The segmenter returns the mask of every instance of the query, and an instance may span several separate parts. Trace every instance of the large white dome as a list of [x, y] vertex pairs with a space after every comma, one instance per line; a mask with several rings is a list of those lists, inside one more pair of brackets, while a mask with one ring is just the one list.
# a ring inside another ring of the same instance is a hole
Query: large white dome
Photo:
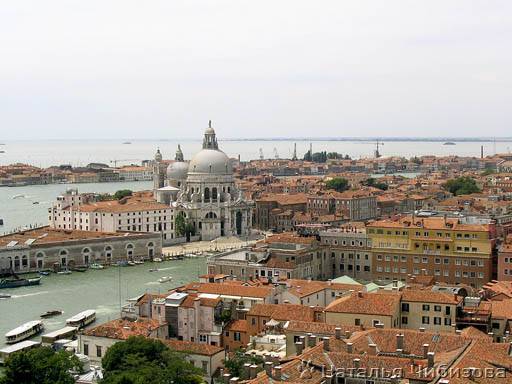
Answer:
[[217, 149], [203, 149], [195, 155], [190, 162], [188, 169], [188, 173], [215, 174], [233, 174], [233, 169], [231, 161], [225, 153]]

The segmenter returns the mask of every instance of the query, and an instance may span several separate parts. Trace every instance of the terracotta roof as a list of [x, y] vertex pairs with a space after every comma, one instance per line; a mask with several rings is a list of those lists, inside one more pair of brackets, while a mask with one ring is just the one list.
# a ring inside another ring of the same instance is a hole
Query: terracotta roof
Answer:
[[350, 295], [345, 296], [331, 303], [325, 308], [325, 312], [346, 313], [380, 315], [391, 316], [396, 313], [400, 300], [400, 295], [396, 293], [379, 293], [381, 292], [371, 293], [355, 292]]
[[[406, 217], [396, 221], [391, 221], [385, 220], [375, 221], [369, 224], [368, 227], [391, 228], [402, 228], [407, 229], [415, 228], [426, 229], [445, 230], [468, 231], [478, 231], [485, 232], [489, 231], [489, 225], [468, 225], [459, 223], [459, 219], [453, 218], [448, 218], [445, 220], [453, 226], [448, 228], [444, 223], [444, 218], [415, 218], [413, 223], [412, 217]], [[417, 223], [422, 223], [422, 226], [418, 226]], [[408, 226], [405, 224], [407, 223], [411, 224]]]
[[166, 322], [161, 323], [157, 320], [148, 318], [139, 317], [136, 321], [132, 321], [121, 319], [117, 319], [83, 331], [84, 335], [124, 340], [133, 337], [139, 336], [148, 337], [148, 330], [153, 331], [163, 326], [168, 327]]
[[492, 301], [491, 304], [492, 317], [495, 318], [505, 319], [512, 320], [512, 299], [505, 299], [507, 300], [497, 301]]
[[325, 335], [335, 335], [335, 328], [340, 327], [343, 335], [346, 330], [353, 332], [361, 330], [360, 326], [356, 326], [344, 324], [332, 324], [320, 322], [303, 321], [295, 320], [291, 320], [286, 328], [286, 332], [297, 332], [318, 334]]
[[195, 291], [199, 293], [207, 293], [223, 295], [236, 296], [253, 297], [262, 298], [266, 298], [270, 295], [272, 291], [272, 287], [257, 287], [237, 285], [226, 285], [218, 283], [202, 283], [192, 282], [183, 287], [187, 290]]
[[204, 343], [192, 342], [187, 341], [160, 339], [155, 339], [160, 341], [170, 349], [174, 351], [189, 353], [193, 354], [206, 355], [211, 356], [220, 353], [224, 353], [224, 348]]
[[425, 290], [417, 290], [407, 289], [402, 291], [402, 301], [415, 302], [433, 303], [446, 304], [450, 304], [457, 305], [464, 299], [456, 295], [445, 292]]
[[245, 320], [233, 320], [228, 323], [224, 329], [226, 331], [230, 331], [247, 332], [247, 321]]
[[314, 313], [323, 311], [323, 307], [315, 307], [311, 308], [307, 306], [300, 305], [286, 304], [276, 305], [278, 304], [254, 304], [248, 312], [246, 316], [259, 316], [272, 318], [276, 320], [283, 321], [294, 319], [302, 319], [306, 321], [315, 321]]

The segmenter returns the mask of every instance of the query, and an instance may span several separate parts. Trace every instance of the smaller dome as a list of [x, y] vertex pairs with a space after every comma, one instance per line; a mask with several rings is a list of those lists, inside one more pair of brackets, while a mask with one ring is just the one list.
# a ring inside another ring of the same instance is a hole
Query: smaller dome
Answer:
[[162, 162], [162, 155], [158, 147], [156, 154], [155, 155], [155, 161], [160, 162]]
[[167, 179], [181, 180], [185, 180], [187, 178], [188, 168], [189, 167], [187, 163], [182, 161], [175, 161], [168, 166], [166, 171]]

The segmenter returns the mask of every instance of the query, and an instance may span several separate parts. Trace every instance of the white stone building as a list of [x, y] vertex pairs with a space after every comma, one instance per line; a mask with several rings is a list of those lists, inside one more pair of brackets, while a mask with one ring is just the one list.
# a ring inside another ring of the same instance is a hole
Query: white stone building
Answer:
[[[156, 153], [153, 169], [159, 172], [154, 174], [154, 194], [159, 202], [169, 204], [173, 209], [175, 215], [180, 214], [193, 223], [201, 240], [211, 240], [221, 236], [250, 236], [252, 229], [252, 216], [251, 212], [252, 202], [244, 199], [242, 192], [235, 183], [233, 172], [232, 162], [226, 154], [219, 149], [215, 132], [210, 123], [205, 132], [202, 149], [193, 157], [188, 165], [183, 159], [183, 155], [179, 146], [175, 162], [169, 165], [164, 176], [161, 165], [162, 159], [160, 152]], [[167, 178], [167, 186], [164, 186], [164, 178], [165, 174]]]

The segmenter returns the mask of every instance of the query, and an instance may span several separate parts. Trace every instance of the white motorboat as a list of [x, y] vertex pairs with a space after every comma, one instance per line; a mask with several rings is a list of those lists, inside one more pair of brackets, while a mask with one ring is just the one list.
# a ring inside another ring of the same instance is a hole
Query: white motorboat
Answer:
[[162, 277], [159, 279], [158, 280], [159, 283], [164, 283], [169, 281], [173, 279], [172, 278], [171, 276], [166, 276]]
[[96, 312], [93, 310], [86, 310], [66, 320], [67, 327], [68, 326], [73, 327], [82, 328], [95, 321], [96, 317]]

